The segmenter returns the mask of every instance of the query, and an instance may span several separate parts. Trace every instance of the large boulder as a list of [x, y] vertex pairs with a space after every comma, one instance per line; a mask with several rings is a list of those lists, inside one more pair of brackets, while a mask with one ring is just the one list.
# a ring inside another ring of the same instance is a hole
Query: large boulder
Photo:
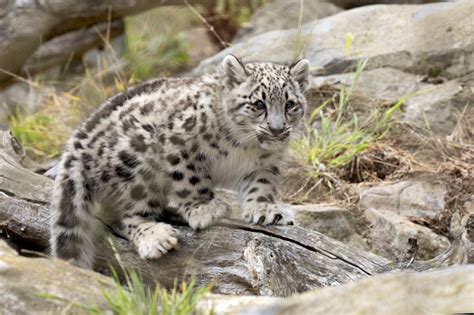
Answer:
[[[422, 178], [382, 184], [362, 190], [360, 194], [359, 205], [363, 211], [370, 225], [367, 235], [372, 251], [384, 257], [396, 260], [404, 251], [410, 239], [416, 239], [418, 247], [417, 259], [426, 260], [435, 257], [448, 248], [450, 243], [446, 237], [437, 234], [430, 229], [413, 222], [436, 222], [444, 217], [447, 213], [448, 191], [445, 181], [440, 178], [427, 178]], [[453, 233], [452, 226], [449, 233], [452, 239]], [[469, 211], [469, 201], [464, 207]], [[470, 225], [466, 225], [468, 233]]]
[[[237, 43], [218, 54], [204, 61], [194, 70], [194, 74], [201, 74], [215, 67], [228, 54], [234, 54], [242, 58], [245, 62], [266, 60], [274, 62], [289, 63], [299, 57], [300, 49], [310, 61], [313, 75], [325, 75], [342, 73], [354, 67], [362, 59], [370, 58], [367, 70], [384, 67], [394, 68], [416, 74], [443, 76], [449, 78], [459, 77], [474, 70], [474, 23], [472, 23], [472, 13], [474, 9], [474, 1], [466, 2], [440, 3], [421, 5], [383, 5], [363, 7], [347, 11], [304, 25], [300, 31], [296, 29], [268, 32]], [[350, 32], [354, 38], [350, 54], [346, 53], [346, 38]]]
[[438, 255], [447, 250], [450, 244], [449, 240], [445, 237], [437, 234], [428, 228], [414, 223], [389, 211], [367, 209], [364, 213], [370, 224], [370, 228], [367, 236], [370, 248], [376, 254], [396, 261], [404, 252], [408, 244], [410, 239], [416, 239], [418, 248], [416, 255], [416, 260], [427, 260], [433, 258]]
[[445, 199], [447, 192], [446, 186], [440, 181], [409, 180], [395, 183], [377, 186], [363, 190], [360, 194], [360, 204], [363, 208], [367, 208], [387, 211], [409, 218], [412, 217], [422, 219], [434, 219], [442, 214], [445, 207]]
[[102, 293], [112, 288], [113, 284], [111, 279], [95, 272], [79, 269], [63, 261], [43, 258], [27, 258], [19, 255], [2, 240], [0, 240], [0, 314], [63, 314], [87, 313], [85, 309], [77, 306], [81, 304], [90, 306], [107, 307], [107, 302]]
[[360, 234], [358, 234], [356, 221], [353, 215], [350, 211], [336, 206], [308, 204], [309, 205], [298, 205], [292, 206], [295, 216], [295, 220], [297, 225], [309, 230], [313, 230], [326, 235], [351, 246], [365, 250], [370, 250]]
[[461, 116], [468, 117], [473, 117], [474, 113], [474, 94], [472, 88], [474, 85], [474, 72], [459, 79], [449, 81], [445, 83], [418, 90], [416, 94], [409, 97], [404, 110], [403, 120], [410, 122], [414, 122], [418, 125], [427, 129], [437, 134], [448, 135], [453, 133], [458, 123]]
[[[442, 78], [433, 78], [417, 75], [391, 68], [384, 67], [366, 71], [363, 71], [354, 89], [356, 94], [365, 96], [377, 103], [393, 104], [406, 97], [402, 120], [413, 122], [438, 134], [447, 135], [451, 133], [458, 122], [460, 113], [468, 106], [465, 116], [473, 115], [474, 107], [469, 105], [474, 103], [474, 94], [471, 89], [474, 84], [474, 72], [456, 79], [448, 81]], [[355, 73], [345, 73], [326, 76], [314, 77], [312, 83], [314, 88], [322, 87], [328, 85], [340, 87], [352, 85]]]
[[[296, 27], [299, 22], [301, 0], [274, 0], [256, 10], [252, 17], [239, 31], [232, 42], [238, 42], [256, 35], [270, 31], [288, 29]], [[317, 0], [313, 0], [304, 2], [304, 8], [302, 18], [302, 23], [304, 24], [329, 16], [333, 15], [344, 10], [333, 4]]]
[[[418, 273], [400, 272], [392, 274], [375, 276], [353, 283], [335, 287], [314, 290], [285, 299], [262, 300], [256, 299], [242, 298], [243, 306], [236, 301], [223, 296], [221, 302], [217, 297], [211, 302], [206, 300], [198, 306], [203, 310], [209, 310], [208, 306], [213, 305], [217, 309], [222, 310], [218, 314], [272, 315], [313, 314], [425, 314], [442, 313], [446, 314], [459, 313], [471, 313], [474, 309], [474, 266], [470, 265], [459, 267], [453, 267], [442, 270]], [[226, 305], [225, 309], [220, 305]]]

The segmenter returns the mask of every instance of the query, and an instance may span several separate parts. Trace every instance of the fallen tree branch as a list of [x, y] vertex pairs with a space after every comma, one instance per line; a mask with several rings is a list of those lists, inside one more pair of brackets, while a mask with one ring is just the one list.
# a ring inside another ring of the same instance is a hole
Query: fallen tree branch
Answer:
[[110, 22], [101, 23], [91, 27], [70, 32], [60, 36], [56, 37], [42, 45], [39, 48], [27, 61], [23, 67], [21, 73], [25, 76], [30, 76], [41, 72], [57, 65], [64, 64], [73, 57], [78, 57], [93, 48], [98, 47], [104, 44], [104, 40], [110, 40], [122, 34], [124, 30], [124, 21], [121, 19]]
[[[319, 233], [306, 230], [296, 226], [266, 228], [248, 225], [230, 220], [224, 220], [218, 225], [200, 232], [193, 231], [187, 226], [177, 225], [180, 232], [180, 247], [156, 261], [145, 261], [139, 258], [131, 243], [112, 233], [108, 233], [125, 265], [139, 271], [145, 282], [152, 284], [158, 282], [167, 287], [172, 287], [175, 278], [185, 280], [191, 275], [195, 275], [198, 284], [214, 283], [214, 290], [219, 293], [248, 294], [276, 296], [288, 296], [297, 292], [302, 292], [315, 288], [342, 284], [372, 275], [398, 269], [400, 265], [375, 255], [348, 246]], [[12, 155], [13, 150], [9, 149], [8, 136], [3, 134], [4, 143], [0, 150], [0, 207], [1, 235], [20, 246], [40, 251], [47, 251], [49, 228], [48, 202], [52, 181], [45, 177], [31, 172], [23, 168]], [[109, 273], [109, 265], [119, 268], [109, 244], [104, 240], [98, 253], [95, 269], [103, 273]], [[422, 269], [428, 267], [417, 265], [415, 261], [412, 265]], [[431, 266], [439, 266], [433, 261]]]
[[[139, 13], [154, 7], [166, 5], [183, 5], [183, 0], [163, 0], [159, 1], [147, 0], [130, 1], [126, 0], [117, 0], [111, 1], [107, 0], [87, 1], [66, 0], [22, 1], [7, 0], [5, 5], [0, 9], [0, 84], [6, 84], [12, 77], [10, 73], [18, 74], [26, 62], [35, 52], [40, 45], [57, 36], [82, 28], [109, 21], [115, 20], [121, 17]], [[205, 0], [193, 0], [192, 4], [212, 5], [213, 1]]]

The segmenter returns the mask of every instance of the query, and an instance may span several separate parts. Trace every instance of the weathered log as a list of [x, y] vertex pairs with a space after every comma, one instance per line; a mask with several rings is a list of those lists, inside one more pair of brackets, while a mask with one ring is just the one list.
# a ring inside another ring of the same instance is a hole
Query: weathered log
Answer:
[[64, 64], [73, 57], [76, 58], [93, 48], [103, 45], [105, 40], [110, 40], [120, 35], [124, 32], [124, 23], [122, 18], [114, 21], [101, 23], [88, 28], [79, 29], [54, 38], [39, 47], [39, 48], [26, 62], [23, 66], [20, 75], [29, 76], [39, 73], [57, 65]]
[[[180, 247], [156, 261], [145, 261], [139, 258], [131, 244], [113, 233], [108, 234], [125, 265], [139, 271], [146, 282], [151, 284], [158, 282], [167, 287], [171, 287], [175, 279], [184, 280], [191, 275], [195, 275], [198, 284], [214, 283], [214, 291], [221, 293], [248, 294], [275, 296], [285, 296], [319, 287], [324, 287], [346, 283], [375, 274], [400, 268], [400, 264], [392, 263], [384, 258], [349, 247], [324, 235], [297, 227], [271, 227], [267, 228], [247, 225], [229, 220], [224, 220], [215, 226], [200, 232], [192, 231], [189, 227], [181, 225], [176, 226], [180, 231]], [[3, 145], [0, 149], [0, 234], [23, 247], [47, 252], [48, 244], [48, 204], [52, 181], [44, 176], [32, 173], [21, 166], [14, 154], [22, 150], [12, 150], [13, 138], [7, 133], [3, 133]], [[110, 264], [118, 269], [114, 253], [109, 244], [104, 240], [97, 255], [96, 270], [108, 273]], [[419, 269], [428, 269], [422, 265]], [[458, 263], [450, 261], [448, 264]]]
[[[35, 1], [31, 0], [22, 1], [6, 0], [0, 8], [0, 84], [4, 83], [12, 78], [11, 73], [16, 74], [21, 70], [26, 61], [37, 49], [44, 42], [59, 35], [81, 28], [108, 21], [117, 19], [124, 16], [136, 14], [151, 8], [166, 5], [183, 5], [183, 0], [164, 0], [160, 1], [146, 0], [129, 1], [125, 0], [102, 0], [92, 1], [58, 0]], [[213, 1], [205, 0], [196, 0], [189, 3], [209, 5]]]

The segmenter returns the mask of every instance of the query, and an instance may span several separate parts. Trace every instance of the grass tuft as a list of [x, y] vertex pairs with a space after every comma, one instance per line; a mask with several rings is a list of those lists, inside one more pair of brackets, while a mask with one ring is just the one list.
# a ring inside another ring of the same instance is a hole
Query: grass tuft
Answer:
[[176, 280], [173, 289], [169, 291], [157, 284], [154, 289], [144, 284], [137, 272], [125, 266], [112, 241], [109, 238], [109, 243], [114, 251], [114, 255], [122, 271], [123, 285], [119, 275], [115, 269], [111, 265], [110, 269], [112, 274], [113, 283], [112, 288], [108, 287], [102, 290], [102, 294], [106, 302], [106, 306], [98, 306], [96, 303], [92, 304], [76, 302], [48, 293], [38, 295], [38, 297], [46, 299], [53, 300], [63, 303], [68, 307], [72, 306], [83, 310], [92, 315], [110, 315], [111, 313], [117, 315], [186, 315], [193, 314], [196, 308], [198, 301], [206, 294], [210, 292], [211, 286], [197, 288], [194, 276], [189, 283], [182, 282], [179, 286]]
[[51, 95], [45, 96], [46, 101], [43, 107], [38, 112], [32, 113], [18, 111], [12, 115], [9, 122], [12, 133], [20, 142], [30, 157], [34, 158], [35, 160], [42, 161], [57, 157], [60, 155], [62, 147], [72, 131], [70, 125], [74, 126], [79, 122], [81, 115], [77, 108], [77, 99], [65, 94], [60, 95]]
[[[53, 158], [59, 155], [58, 144], [63, 143], [65, 140], [59, 132], [52, 136], [50, 133], [55, 130], [51, 127], [54, 123], [54, 118], [44, 113], [36, 113], [36, 114], [25, 116], [18, 114], [11, 118], [10, 125], [11, 129], [14, 135], [24, 146], [27, 151], [42, 158]], [[43, 136], [48, 133], [48, 137]]]
[[154, 290], [144, 284], [136, 272], [129, 269], [124, 270], [126, 281], [126, 285], [122, 286], [117, 273], [112, 268], [113, 280], [113, 289], [103, 290], [102, 294], [108, 304], [104, 307], [100, 307], [96, 304], [81, 303], [63, 298], [53, 294], [46, 293], [37, 295], [41, 298], [63, 303], [68, 308], [71, 306], [85, 311], [91, 315], [108, 315], [112, 314], [119, 315], [186, 315], [193, 314], [200, 299], [211, 290], [207, 287], [197, 288], [194, 277], [188, 284], [184, 282], [180, 285], [175, 282], [173, 289], [169, 292], [165, 289], [157, 285]]
[[[114, 283], [114, 290], [104, 291], [103, 294], [108, 303], [108, 305], [114, 314], [121, 315], [135, 314], [140, 315], [183, 315], [192, 314], [198, 302], [204, 295], [210, 291], [210, 287], [197, 288], [193, 277], [188, 285], [184, 281], [179, 287], [176, 280], [173, 289], [169, 292], [157, 284], [154, 290], [144, 284], [137, 272], [125, 266], [113, 242], [109, 238], [109, 243], [113, 249], [115, 257], [122, 271], [123, 277], [125, 281], [125, 286], [122, 286], [119, 276], [115, 269], [111, 267], [112, 276]], [[91, 312], [91, 314], [107, 314], [101, 310], [98, 309]]]
[[[176, 280], [172, 290], [169, 292], [162, 288], [157, 284], [154, 290], [144, 284], [137, 272], [125, 266], [112, 241], [109, 238], [109, 242], [122, 271], [125, 279], [125, 286], [123, 286], [115, 269], [111, 267], [114, 284], [114, 290], [104, 291], [103, 294], [114, 314], [121, 315], [135, 314], [140, 315], [183, 315], [192, 314], [198, 302], [204, 295], [210, 291], [210, 287], [196, 288], [195, 283], [195, 278], [192, 278], [189, 284], [183, 282], [179, 287]], [[92, 312], [90, 314], [106, 314], [102, 311]]]
[[338, 98], [327, 100], [313, 111], [309, 117], [305, 135], [293, 142], [293, 151], [296, 157], [305, 165], [310, 167], [309, 176], [317, 179], [324, 177], [330, 177], [329, 185], [333, 180], [336, 173], [347, 165], [377, 141], [384, 137], [392, 125], [394, 116], [405, 102], [407, 97], [403, 97], [395, 104], [387, 109], [373, 108], [365, 119], [361, 122], [357, 114], [350, 115], [351, 100], [356, 86], [363, 70], [367, 63], [367, 59], [359, 63], [352, 82], [349, 88], [342, 88], [339, 93]]
[[[111, 291], [104, 291], [103, 295], [107, 301], [109, 308], [114, 314], [121, 315], [137, 314], [138, 315], [183, 315], [192, 314], [196, 307], [198, 301], [209, 291], [209, 287], [197, 288], [194, 277], [187, 285], [184, 281], [180, 286], [175, 282], [174, 288], [169, 292], [165, 289], [157, 285], [154, 290], [144, 284], [136, 272], [125, 268], [124, 272], [126, 280], [126, 285], [122, 287], [117, 274], [113, 269], [114, 289]], [[90, 314], [107, 314], [102, 310], [97, 309], [90, 311]]]

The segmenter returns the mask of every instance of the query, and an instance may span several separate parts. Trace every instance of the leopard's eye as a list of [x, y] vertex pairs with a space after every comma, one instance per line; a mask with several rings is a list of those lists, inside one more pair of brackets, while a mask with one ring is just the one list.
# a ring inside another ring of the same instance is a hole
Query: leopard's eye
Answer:
[[285, 109], [287, 112], [295, 108], [296, 107], [296, 103], [295, 102], [290, 100], [290, 101], [287, 102], [285, 106]]
[[257, 101], [253, 104], [256, 109], [260, 111], [265, 109], [266, 107], [265, 103], [263, 101], [259, 100]]

